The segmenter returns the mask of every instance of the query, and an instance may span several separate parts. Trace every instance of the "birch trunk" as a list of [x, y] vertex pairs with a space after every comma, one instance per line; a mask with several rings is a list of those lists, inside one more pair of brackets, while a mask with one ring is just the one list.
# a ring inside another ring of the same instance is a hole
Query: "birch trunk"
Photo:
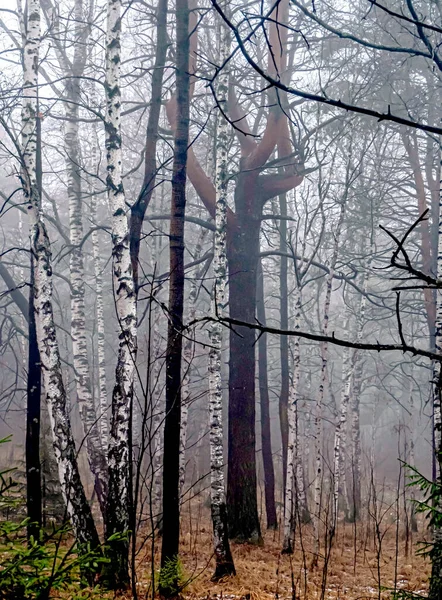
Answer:
[[157, 321], [155, 321], [153, 329], [154, 341], [154, 363], [151, 392], [152, 404], [152, 412], [153, 412], [150, 437], [150, 458], [152, 466], [152, 478], [150, 494], [150, 498], [152, 518], [151, 519], [153, 528], [161, 529], [162, 518], [161, 503], [161, 493], [162, 459], [164, 420], [164, 409], [161, 404], [160, 369], [160, 335]]
[[68, 56], [60, 41], [58, 6], [53, 6], [50, 0], [42, 0], [42, 5], [51, 17], [51, 23], [54, 35], [54, 46], [60, 65], [66, 76], [65, 94], [67, 99], [64, 103], [66, 118], [64, 136], [68, 204], [69, 208], [69, 232], [71, 247], [70, 255], [71, 331], [74, 373], [77, 399], [82, 423], [89, 466], [94, 478], [94, 485], [101, 511], [104, 517], [107, 489], [107, 468], [92, 391], [92, 383], [86, 331], [85, 302], [85, 284], [84, 261], [82, 246], [84, 235], [82, 216], [83, 204], [82, 199], [81, 164], [79, 129], [79, 108], [81, 101], [81, 77], [84, 72], [87, 56], [87, 48], [86, 41], [89, 30], [88, 22], [91, 15], [85, 18], [82, 0], [75, 0], [74, 9], [74, 51], [72, 61]]
[[[295, 479], [297, 475], [297, 452], [298, 448], [297, 437], [298, 433], [297, 428], [297, 405], [299, 393], [300, 369], [300, 344], [299, 337], [295, 337], [293, 344], [293, 371], [289, 394], [288, 419], [287, 473], [285, 479], [286, 483], [285, 492], [284, 515], [284, 535], [282, 553], [287, 554], [293, 554], [293, 546], [292, 533], [294, 529], [294, 520], [297, 507], [297, 487]], [[298, 283], [293, 293], [294, 297], [295, 311], [295, 320], [294, 329], [298, 331], [300, 327], [301, 307], [301, 298]]]
[[[186, 471], [186, 449], [188, 425], [188, 416], [189, 406], [191, 402], [190, 387], [192, 362], [195, 348], [194, 333], [192, 330], [187, 336], [184, 343], [184, 350], [183, 355], [185, 371], [183, 379], [182, 388], [181, 424], [180, 441], [180, 471], [179, 480], [180, 498], [182, 498]], [[198, 285], [206, 269], [205, 262], [201, 267], [197, 269], [191, 283], [188, 301], [189, 308], [188, 315], [188, 321], [192, 323], [196, 314], [196, 304], [198, 296]], [[194, 256], [194, 261], [198, 260], [201, 256], [203, 245], [209, 229], [201, 228], [201, 233], [196, 245]]]
[[[354, 355], [349, 348], [345, 348], [342, 369], [342, 388], [339, 419], [336, 426], [334, 440], [334, 449], [333, 453], [334, 459], [334, 471], [333, 514], [333, 528], [335, 529], [337, 525], [339, 506], [339, 500], [342, 494], [342, 486], [344, 470], [344, 454], [346, 445], [347, 427], [347, 418], [352, 386], [352, 378], [354, 366]], [[347, 330], [349, 320], [347, 317]]]
[[[106, 179], [108, 199], [112, 217], [112, 264], [114, 299], [120, 331], [115, 380], [112, 398], [112, 410], [108, 459], [109, 467], [109, 486], [106, 513], [105, 531], [107, 539], [114, 534], [128, 532], [130, 520], [130, 490], [131, 486], [129, 464], [130, 430], [130, 418], [133, 396], [134, 372], [137, 348], [136, 309], [136, 302], [129, 245], [129, 231], [124, 189], [122, 179], [121, 106], [120, 76], [121, 54], [120, 38], [121, 30], [121, 0], [109, 0], [107, 8], [106, 71], [106, 116], [105, 120], [107, 173]], [[113, 589], [125, 589], [129, 584], [128, 559], [129, 542], [126, 538], [108, 544], [107, 584]]]
[[23, 162], [22, 179], [29, 217], [31, 250], [34, 262], [34, 303], [37, 338], [42, 367], [43, 381], [51, 424], [55, 454], [58, 466], [61, 488], [67, 509], [80, 549], [88, 545], [93, 548], [99, 547], [99, 539], [80, 477], [77, 461], [77, 456], [68, 413], [66, 409], [67, 398], [63, 382], [59, 350], [54, 322], [52, 300], [52, 275], [50, 243], [41, 213], [39, 188], [37, 180], [37, 109], [38, 59], [40, 40], [40, 9], [38, 0], [29, 0], [27, 6], [27, 28], [23, 56], [24, 78], [22, 121], [22, 158]]
[[[108, 408], [107, 380], [106, 369], [105, 338], [104, 311], [103, 294], [103, 282], [99, 235], [98, 231], [95, 228], [92, 234], [92, 244], [95, 280], [96, 305], [95, 309], [96, 315], [97, 339], [98, 373], [99, 401], [99, 419], [102, 448], [107, 449], [109, 441]], [[96, 224], [96, 194], [92, 192], [90, 206], [92, 224]], [[95, 160], [93, 164], [97, 164]]]
[[[411, 365], [410, 373], [409, 392], [409, 404], [408, 404], [410, 413], [409, 416], [408, 428], [409, 438], [409, 456], [405, 459], [413, 470], [416, 464], [415, 459], [415, 446], [416, 424], [414, 400], [414, 390], [413, 365]], [[410, 503], [410, 516], [411, 532], [417, 532], [416, 508], [415, 503], [415, 491], [413, 486], [409, 487], [410, 495], [409, 493]]]
[[[107, 466], [99, 428], [99, 424], [93, 398], [86, 332], [85, 297], [85, 277], [82, 244], [84, 235], [82, 217], [82, 197], [80, 167], [78, 108], [80, 97], [79, 80], [74, 79], [68, 86], [68, 96], [69, 100], [66, 104], [65, 146], [66, 156], [67, 184], [69, 211], [69, 222], [71, 247], [70, 260], [71, 306], [71, 333], [73, 352], [73, 360], [77, 397], [85, 439], [89, 465], [94, 477], [94, 484], [101, 511], [104, 517], [107, 492]], [[81, 20], [81, 12], [76, 18]]]
[[[435, 362], [434, 367], [433, 414], [434, 442], [434, 449], [436, 457], [436, 481], [438, 486], [442, 486], [442, 423], [441, 406], [442, 384], [442, 373], [441, 362]], [[428, 597], [432, 600], [440, 599], [442, 595], [442, 529], [438, 527], [434, 527], [433, 534], [433, 545], [431, 559], [432, 567], [430, 581], [430, 585]], [[436, 292], [435, 348], [437, 353], [442, 355], [442, 289], [437, 287]], [[439, 201], [439, 218], [438, 241], [437, 264], [437, 278], [442, 279], [442, 195]]]
[[[348, 496], [347, 490], [345, 496], [346, 502], [346, 513], [347, 519], [353, 522], [360, 519], [361, 505], [361, 457], [360, 422], [360, 400], [362, 384], [363, 364], [360, 353], [354, 352], [354, 369], [351, 402], [351, 411], [352, 475], [353, 482], [352, 487], [352, 500]], [[356, 317], [357, 329], [357, 343], [362, 342], [363, 330], [371, 265], [374, 252], [374, 242], [372, 242], [369, 252], [369, 258], [366, 265], [367, 271], [363, 284], [363, 291]]]
[[[315, 512], [313, 521], [314, 535], [314, 549], [312, 563], [313, 566], [317, 566], [320, 548], [321, 488], [323, 473], [323, 459], [322, 455], [323, 437], [323, 426], [322, 415], [325, 391], [327, 383], [328, 355], [328, 342], [323, 342], [321, 349], [321, 378], [316, 402], [314, 424], [315, 448], [314, 491], [314, 500]], [[338, 257], [339, 243], [341, 233], [345, 216], [346, 204], [346, 197], [341, 202], [340, 212], [335, 234], [335, 240], [329, 273], [326, 282], [326, 291], [324, 305], [323, 336], [328, 335], [329, 315], [330, 306], [334, 274]]]
[[[214, 549], [216, 564], [213, 580], [218, 580], [224, 576], [236, 574], [229, 543], [228, 533], [224, 478], [223, 425], [223, 401], [221, 372], [223, 327], [220, 322], [215, 321], [211, 324], [210, 333], [211, 347], [209, 353], [209, 401], [211, 492], [211, 510], [214, 538]], [[228, 174], [227, 168], [229, 139], [228, 121], [220, 115], [216, 137], [216, 174], [215, 178], [216, 200], [214, 256], [214, 271], [215, 277], [212, 313], [216, 316], [222, 316], [225, 311], [225, 296], [227, 276], [227, 263], [226, 244], [227, 224]], [[226, 113], [229, 82], [229, 70], [225, 67], [218, 76], [217, 96], [219, 104]], [[220, 59], [221, 65], [230, 53], [230, 36], [227, 27], [219, 25]]]
[[[96, 305], [95, 310], [97, 333], [98, 381], [99, 402], [98, 400], [99, 421], [102, 447], [106, 453], [109, 442], [108, 409], [109, 407], [108, 400], [106, 366], [105, 339], [104, 309], [103, 294], [102, 259], [100, 249], [99, 231], [96, 229], [97, 223], [97, 202], [98, 190], [93, 178], [90, 185], [90, 212], [92, 225], [94, 228], [91, 236], [94, 268]], [[91, 124], [92, 130], [91, 152], [90, 169], [91, 173], [98, 173], [99, 167], [98, 152], [98, 134], [96, 122]], [[93, 81], [90, 92], [92, 105], [95, 107], [97, 103], [95, 82]]]
[[27, 529], [28, 540], [32, 535], [35, 541], [39, 539], [39, 531], [42, 525], [42, 497], [41, 474], [40, 447], [41, 403], [41, 364], [37, 339], [34, 302], [34, 287], [35, 283], [34, 272], [34, 258], [31, 256], [30, 273], [28, 336], [28, 363], [27, 386], [27, 406], [26, 447], [26, 481], [27, 503], [27, 515], [29, 522]]
[[[288, 402], [290, 385], [288, 341], [287, 336], [280, 336], [281, 385], [279, 399], [279, 413], [282, 448], [283, 486], [284, 491], [286, 486], [287, 462], [288, 430]], [[287, 280], [288, 258], [286, 255], [287, 251], [287, 222], [285, 218], [287, 215], [287, 197], [285, 193], [279, 196], [280, 212], [282, 218], [280, 222], [280, 233], [279, 248], [281, 253], [280, 264], [280, 279], [279, 283], [280, 299], [280, 328], [284, 330], [288, 329], [288, 285]]]

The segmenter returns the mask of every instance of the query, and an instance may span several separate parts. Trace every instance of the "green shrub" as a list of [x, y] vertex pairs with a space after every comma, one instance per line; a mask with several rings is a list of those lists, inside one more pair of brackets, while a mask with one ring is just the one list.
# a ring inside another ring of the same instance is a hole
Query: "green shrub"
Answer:
[[[80, 554], [75, 543], [68, 546], [70, 526], [54, 528], [50, 534], [40, 531], [39, 538], [27, 540], [26, 531], [29, 520], [23, 519], [18, 522], [7, 520], [0, 521], [0, 600], [45, 600], [49, 598], [51, 591], [69, 591], [71, 599], [81, 600], [93, 597], [94, 591], [84, 589], [85, 581], [91, 573], [97, 573], [99, 565], [105, 561], [102, 555], [102, 549], [94, 550], [83, 548]], [[11, 470], [0, 471], [0, 510], [17, 505], [21, 501], [14, 493], [16, 485], [10, 476]], [[0, 443], [6, 443], [10, 438], [4, 438]]]

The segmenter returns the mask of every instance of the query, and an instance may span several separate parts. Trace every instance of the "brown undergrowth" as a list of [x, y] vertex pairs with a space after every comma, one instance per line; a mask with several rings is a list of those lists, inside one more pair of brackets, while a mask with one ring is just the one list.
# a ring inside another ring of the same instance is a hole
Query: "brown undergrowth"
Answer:
[[[188, 513], [183, 515], [182, 525], [181, 556], [185, 585], [182, 596], [191, 600], [200, 600], [217, 598], [227, 600], [288, 600], [318, 598], [332, 599], [339, 598], [357, 599], [370, 598], [386, 599], [393, 598], [395, 591], [405, 590], [426, 596], [429, 571], [429, 561], [416, 553], [418, 540], [424, 539], [423, 529], [425, 525], [420, 524], [419, 530], [407, 544], [402, 526], [394, 521], [385, 524], [377, 534], [373, 524], [361, 522], [355, 525], [340, 521], [329, 557], [327, 570], [325, 566], [323, 546], [317, 568], [312, 568], [312, 530], [310, 525], [304, 525], [295, 533], [295, 551], [293, 555], [281, 555], [281, 532], [269, 531], [264, 534], [264, 544], [260, 546], [231, 543], [237, 575], [217, 583], [211, 581], [214, 569], [210, 520], [203, 510], [197, 516]], [[151, 564], [148, 552], [140, 554], [137, 572], [139, 579], [137, 586], [141, 598], [149, 597]], [[155, 563], [159, 562], [160, 542], [155, 552]]]

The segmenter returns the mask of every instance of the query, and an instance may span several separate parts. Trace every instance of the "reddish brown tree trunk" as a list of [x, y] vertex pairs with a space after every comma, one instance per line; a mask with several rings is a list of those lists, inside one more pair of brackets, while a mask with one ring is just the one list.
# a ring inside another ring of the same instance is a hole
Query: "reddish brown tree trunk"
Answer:
[[[258, 513], [256, 487], [255, 420], [255, 333], [252, 329], [240, 327], [230, 331], [229, 398], [228, 457], [227, 503], [229, 520], [229, 531], [231, 538], [241, 541], [261, 543], [261, 534]], [[249, 175], [241, 177], [246, 185], [238, 185], [235, 198], [237, 221], [237, 228], [235, 234], [231, 236], [228, 251], [229, 279], [229, 307], [230, 317], [248, 322], [254, 322], [256, 311], [256, 283], [259, 252], [260, 213], [254, 214], [252, 209], [256, 184], [256, 178]]]

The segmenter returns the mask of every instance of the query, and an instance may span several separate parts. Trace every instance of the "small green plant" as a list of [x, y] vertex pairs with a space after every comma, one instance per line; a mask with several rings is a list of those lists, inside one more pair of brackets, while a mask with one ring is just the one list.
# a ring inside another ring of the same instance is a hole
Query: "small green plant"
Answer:
[[399, 589], [395, 591], [387, 588], [382, 588], [386, 591], [391, 591], [391, 600], [420, 600], [427, 597], [422, 595], [415, 592], [409, 590]]
[[[413, 499], [416, 508], [416, 512], [424, 515], [428, 522], [428, 527], [437, 530], [442, 530], [442, 487], [439, 480], [433, 481], [428, 479], [413, 467], [405, 465], [409, 472], [408, 478], [409, 480], [408, 486], [418, 488], [422, 494], [422, 500]], [[419, 554], [426, 555], [431, 558], [436, 550], [434, 542], [419, 542], [420, 547], [418, 551]]]
[[164, 566], [161, 569], [159, 574], [158, 587], [160, 594], [164, 596], [169, 597], [179, 594], [184, 588], [186, 584], [186, 580], [182, 563], [178, 556], [166, 561]]
[[[10, 541], [2, 548], [4, 556], [0, 570], [0, 600], [47, 600], [52, 590], [65, 590], [84, 587], [85, 577], [88, 573], [97, 571], [100, 563], [104, 561], [101, 555], [95, 550], [83, 549], [82, 554], [77, 554], [75, 543], [68, 547], [62, 544], [63, 539], [69, 531], [69, 527], [54, 531], [54, 535], [47, 538], [43, 541], [32, 539], [27, 543], [24, 535]], [[24, 534], [27, 520], [15, 527], [14, 533], [20, 532], [19, 526]]]

